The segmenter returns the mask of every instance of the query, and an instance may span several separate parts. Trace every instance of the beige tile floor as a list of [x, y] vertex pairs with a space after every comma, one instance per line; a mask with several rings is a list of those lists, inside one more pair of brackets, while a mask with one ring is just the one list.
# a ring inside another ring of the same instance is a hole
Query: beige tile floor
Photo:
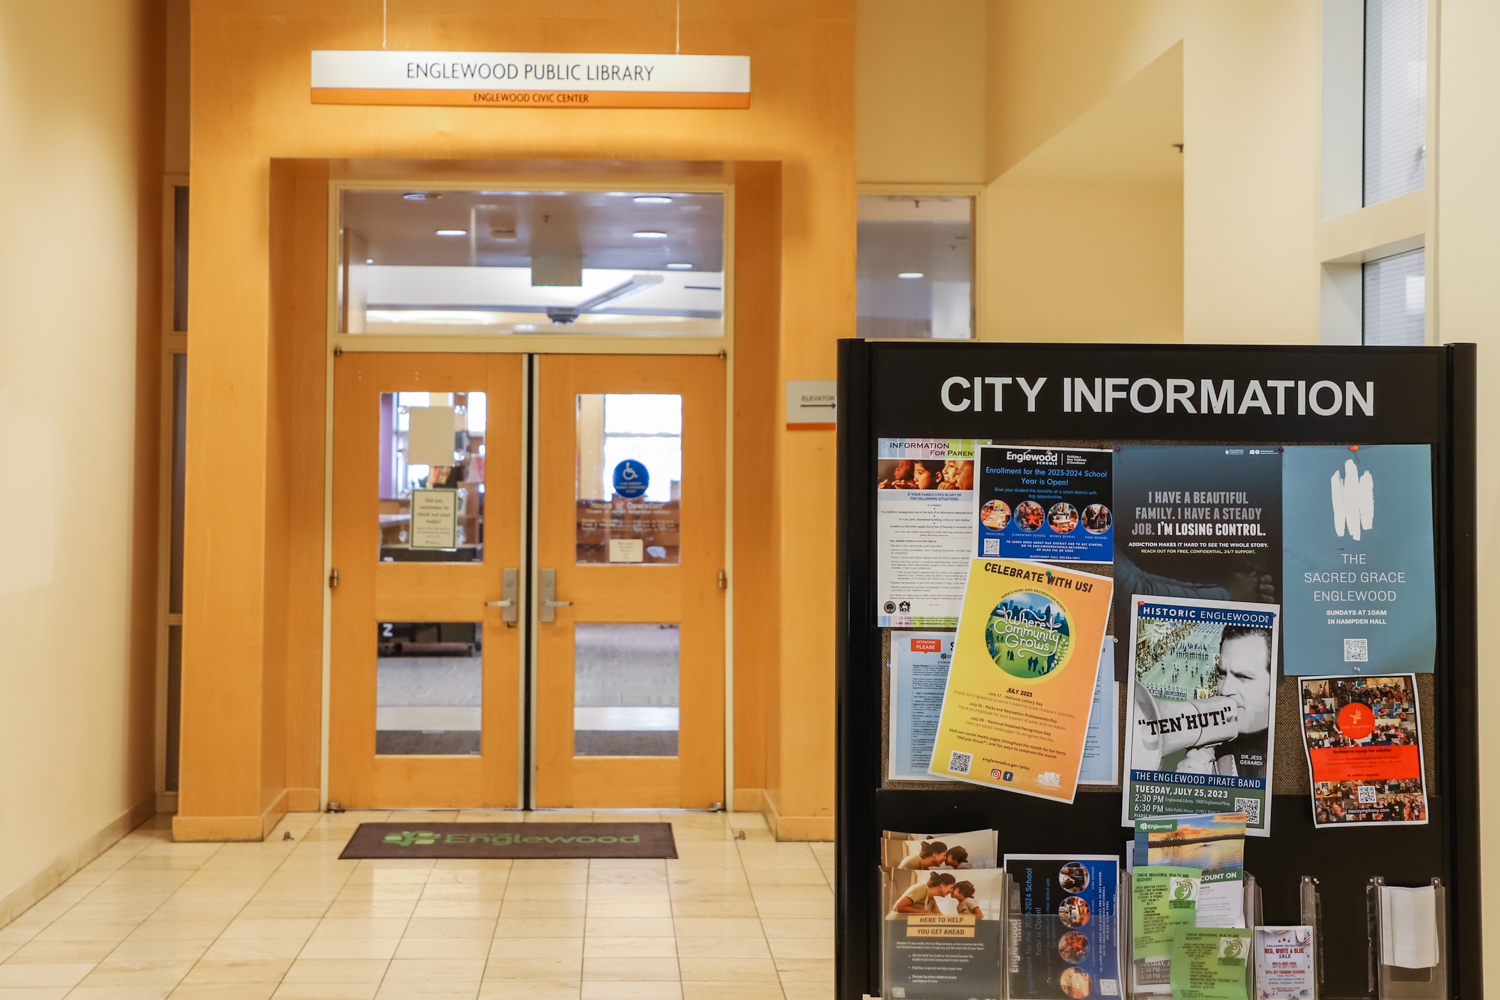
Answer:
[[357, 823], [392, 819], [389, 813], [290, 814], [264, 844], [173, 844], [166, 816], [136, 830], [0, 932], [0, 1000], [386, 1000], [390, 998], [490, 1000], [831, 1000], [833, 993], [832, 844], [776, 843], [758, 814], [555, 812], [445, 812], [394, 814], [425, 823], [452, 821], [667, 820], [673, 824], [678, 860], [342, 861], [337, 857]]

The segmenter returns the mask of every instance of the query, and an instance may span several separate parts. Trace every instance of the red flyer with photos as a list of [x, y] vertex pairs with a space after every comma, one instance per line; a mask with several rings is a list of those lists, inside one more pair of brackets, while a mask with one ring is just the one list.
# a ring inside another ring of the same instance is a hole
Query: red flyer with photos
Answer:
[[1413, 673], [1385, 677], [1358, 675], [1300, 678], [1300, 708], [1312, 787], [1315, 826], [1417, 825], [1428, 822], [1417, 692]]

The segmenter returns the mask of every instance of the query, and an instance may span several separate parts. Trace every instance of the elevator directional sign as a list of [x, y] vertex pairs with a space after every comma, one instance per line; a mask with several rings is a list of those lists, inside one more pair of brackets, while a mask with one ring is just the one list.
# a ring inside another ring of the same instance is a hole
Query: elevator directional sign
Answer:
[[626, 459], [617, 464], [613, 472], [613, 486], [616, 493], [625, 499], [637, 499], [645, 493], [649, 484], [649, 472], [644, 464], [634, 459]]

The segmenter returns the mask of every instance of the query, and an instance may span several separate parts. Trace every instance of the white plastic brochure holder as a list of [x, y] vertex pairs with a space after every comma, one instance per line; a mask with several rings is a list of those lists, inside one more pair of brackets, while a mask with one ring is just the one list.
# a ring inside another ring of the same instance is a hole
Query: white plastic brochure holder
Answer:
[[1369, 933], [1369, 989], [1381, 1000], [1447, 1000], [1449, 993], [1446, 889], [1436, 877], [1428, 885], [1416, 889], [1387, 886], [1383, 877], [1371, 878], [1367, 886], [1367, 922]]

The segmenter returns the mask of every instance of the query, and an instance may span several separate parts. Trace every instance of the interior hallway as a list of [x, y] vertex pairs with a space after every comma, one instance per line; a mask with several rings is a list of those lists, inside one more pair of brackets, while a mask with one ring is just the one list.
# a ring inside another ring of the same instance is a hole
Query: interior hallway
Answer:
[[[389, 998], [525, 998], [529, 1000], [767, 1000], [831, 1000], [833, 993], [833, 844], [777, 843], [758, 813], [440, 811], [419, 813], [288, 814], [264, 843], [173, 843], [169, 816], [159, 816], [125, 838], [0, 932], [0, 1000], [385, 1000]], [[342, 861], [337, 857], [357, 825], [394, 818], [430, 824], [459, 821], [670, 821], [679, 854], [678, 860]]]

